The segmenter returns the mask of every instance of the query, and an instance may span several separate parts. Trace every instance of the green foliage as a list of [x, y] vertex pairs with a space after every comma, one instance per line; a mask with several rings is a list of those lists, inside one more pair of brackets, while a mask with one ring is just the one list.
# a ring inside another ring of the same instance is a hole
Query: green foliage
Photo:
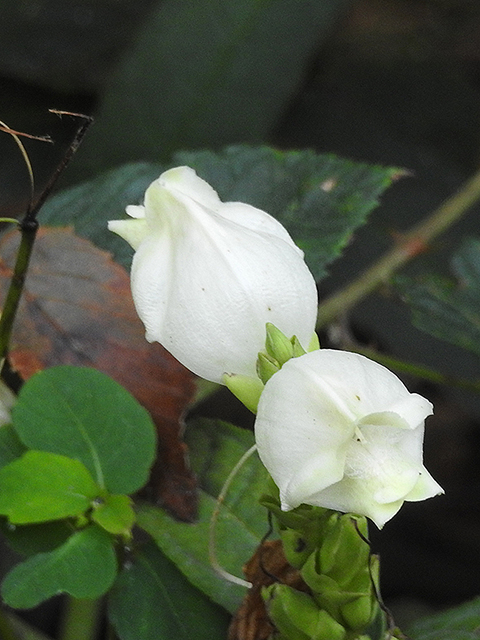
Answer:
[[18, 458], [27, 450], [20, 440], [13, 426], [11, 425], [4, 425], [0, 427], [0, 469], [7, 464]]
[[127, 495], [107, 495], [103, 498], [98, 499], [93, 507], [92, 520], [98, 524], [107, 531], [113, 534], [119, 535], [121, 534], [128, 535], [135, 521], [135, 514], [133, 510], [132, 501]]
[[[339, 256], [355, 229], [364, 224], [369, 213], [377, 205], [380, 195], [400, 173], [397, 169], [374, 166], [342, 159], [332, 155], [317, 154], [310, 150], [290, 152], [282, 152], [266, 147], [235, 146], [216, 153], [209, 151], [181, 152], [174, 155], [170, 166], [189, 165], [215, 188], [223, 200], [247, 202], [270, 213], [282, 222], [305, 253], [307, 262], [317, 280], [325, 275], [327, 264]], [[58, 194], [42, 209], [42, 222], [51, 225], [65, 224], [65, 220], [74, 220], [76, 232], [86, 237], [99, 246], [113, 252], [116, 259], [128, 269], [131, 262], [132, 251], [123, 241], [106, 230], [106, 221], [122, 217], [126, 204], [136, 204], [142, 201], [145, 189], [166, 167], [142, 163], [123, 166], [93, 180]]]
[[402, 277], [396, 278], [396, 284], [404, 300], [408, 303], [412, 310], [413, 323], [420, 329], [440, 339], [470, 351], [480, 356], [480, 240], [472, 238], [465, 241], [453, 258], [451, 265], [455, 280], [437, 277], [432, 275], [417, 279]]
[[[245, 593], [245, 588], [226, 581], [215, 572], [210, 563], [208, 552], [208, 542], [211, 516], [216, 503], [216, 499], [230, 471], [253, 442], [252, 434], [227, 423], [211, 420], [198, 420], [188, 426], [186, 440], [190, 448], [193, 468], [198, 475], [200, 486], [198, 523], [192, 525], [175, 521], [163, 511], [151, 505], [140, 505], [137, 515], [137, 524], [151, 535], [159, 547], [192, 583], [216, 602], [233, 613], [237, 609]], [[251, 456], [235, 478], [221, 508], [216, 530], [216, 550], [219, 563], [226, 570], [237, 576], [242, 577], [242, 566], [254, 552], [268, 528], [266, 511], [259, 505], [258, 499], [265, 492], [267, 477], [266, 471], [256, 456]]]
[[22, 442], [29, 447], [78, 459], [86, 466], [99, 486], [113, 493], [133, 493], [146, 483], [155, 452], [155, 432], [150, 416], [130, 394], [117, 383], [104, 374], [93, 369], [67, 366], [60, 366], [42, 371], [29, 379], [20, 392], [18, 401], [13, 410], [13, 423]]
[[460, 606], [435, 615], [424, 618], [414, 623], [408, 630], [408, 637], [412, 640], [476, 640], [478, 637], [478, 633], [480, 617], [480, 598], [475, 599]]
[[117, 570], [117, 565], [112, 540], [108, 533], [95, 525], [91, 525], [71, 535], [60, 547], [49, 552], [36, 554], [18, 565], [8, 574], [3, 583], [1, 593], [6, 604], [16, 608], [30, 608], [59, 593], [67, 593], [77, 598], [95, 598], [101, 596], [112, 586]]
[[208, 640], [225, 638], [228, 624], [228, 615], [191, 585], [172, 563], [164, 556], [154, 544], [150, 543], [134, 555], [127, 563], [119, 575], [109, 597], [109, 617], [121, 640], [156, 640], [160, 638], [182, 640]]
[[0, 470], [0, 485], [2, 489], [0, 496], [0, 513], [7, 516], [12, 524], [29, 524], [82, 515], [89, 507], [91, 502], [99, 494], [100, 489], [82, 463], [68, 457], [47, 452], [30, 450], [21, 457]]

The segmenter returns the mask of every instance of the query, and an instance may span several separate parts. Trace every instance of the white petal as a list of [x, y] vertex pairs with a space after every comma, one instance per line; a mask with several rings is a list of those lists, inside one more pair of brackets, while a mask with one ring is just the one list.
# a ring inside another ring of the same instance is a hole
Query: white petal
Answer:
[[444, 493], [443, 488], [435, 481], [426, 468], [422, 466], [421, 470], [420, 470], [417, 482], [411, 491], [405, 497], [405, 501], [419, 501], [433, 497]]
[[158, 186], [169, 191], [175, 197], [185, 201], [185, 196], [187, 201], [192, 200], [206, 207], [214, 209], [222, 203], [216, 191], [205, 181], [198, 176], [194, 170], [187, 166], [181, 166], [170, 169], [164, 172], [157, 181], [154, 182], [152, 186]]
[[[157, 226], [136, 253], [132, 267], [132, 290], [137, 310], [146, 327], [148, 339], [158, 341], [190, 369], [205, 379], [220, 382], [225, 372], [254, 376], [257, 355], [265, 343], [265, 323], [272, 322], [289, 337], [295, 333], [303, 344], [308, 344], [314, 329], [317, 305], [317, 294], [314, 280], [303, 260], [295, 249], [280, 239], [243, 228], [195, 203], [184, 204], [165, 191], [151, 190], [146, 199], [148, 224], [153, 228], [152, 217], [156, 217]], [[164, 222], [160, 218], [167, 202], [171, 214]]]
[[131, 220], [128, 219], [124, 220], [108, 221], [108, 229], [117, 234], [125, 240], [126, 240], [136, 251], [148, 234], [148, 229], [146, 221], [143, 219], [135, 219]]

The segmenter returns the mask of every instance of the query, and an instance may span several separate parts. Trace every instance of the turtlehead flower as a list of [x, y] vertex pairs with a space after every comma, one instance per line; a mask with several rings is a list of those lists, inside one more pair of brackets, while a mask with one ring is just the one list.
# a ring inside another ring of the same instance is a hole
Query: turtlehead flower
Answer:
[[433, 412], [431, 403], [419, 395], [408, 391], [402, 382], [388, 369], [358, 354], [341, 351], [322, 349], [291, 359], [268, 381], [260, 398], [255, 426], [256, 440], [260, 457], [279, 488], [282, 510], [289, 510], [303, 503], [368, 516], [381, 528], [400, 508], [404, 501], [419, 501], [444, 492], [423, 465], [424, 419]]
[[221, 201], [213, 188], [188, 167], [177, 167], [162, 174], [146, 191], [144, 205], [126, 207], [131, 220], [109, 221], [109, 228], [129, 242], [135, 250], [131, 273], [132, 294], [137, 311], [145, 326], [147, 340], [159, 342], [190, 370], [208, 380], [221, 383], [223, 374], [237, 374], [254, 376], [258, 352], [264, 347], [267, 321], [273, 323], [288, 336], [296, 335], [302, 344], [308, 345], [314, 331], [317, 308], [317, 294], [314, 280], [303, 259], [303, 253], [294, 243], [285, 228], [269, 214], [245, 203]]

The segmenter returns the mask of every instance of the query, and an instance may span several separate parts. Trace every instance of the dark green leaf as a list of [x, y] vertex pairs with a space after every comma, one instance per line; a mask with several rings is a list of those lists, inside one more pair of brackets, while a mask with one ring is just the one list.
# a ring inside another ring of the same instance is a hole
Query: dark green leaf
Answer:
[[153, 424], [147, 411], [122, 387], [104, 374], [90, 368], [59, 366], [42, 371], [28, 380], [23, 387], [13, 413], [13, 423], [23, 443], [29, 447], [57, 453], [81, 460], [101, 487], [113, 493], [132, 493], [145, 484], [155, 452], [155, 436]]
[[477, 640], [480, 626], [480, 597], [472, 601], [438, 614], [421, 619], [414, 623], [408, 630], [408, 637], [412, 640]]
[[21, 555], [30, 556], [42, 552], [51, 551], [65, 542], [69, 536], [73, 533], [74, 529], [70, 521], [61, 520], [36, 524], [22, 525], [13, 525], [6, 522], [1, 522], [1, 530], [8, 543], [11, 548]]
[[191, 585], [172, 563], [164, 556], [154, 544], [150, 544], [140, 551], [131, 562], [120, 573], [109, 597], [109, 617], [121, 640], [157, 640], [161, 638], [180, 640], [211, 640], [225, 638], [227, 634], [228, 615]]
[[67, 593], [77, 598], [96, 598], [104, 594], [111, 586], [115, 578], [117, 570], [116, 558], [110, 535], [95, 525], [91, 525], [69, 537], [65, 543], [51, 552], [37, 554], [18, 565], [8, 573], [2, 585], [2, 595], [7, 605], [17, 608], [30, 608], [59, 593]]
[[26, 447], [22, 443], [12, 425], [4, 425], [0, 427], [0, 469], [7, 464], [20, 457], [26, 451]]
[[[397, 169], [380, 167], [357, 163], [330, 155], [316, 154], [312, 151], [282, 152], [266, 147], [234, 146], [219, 152], [202, 151], [177, 153], [172, 160], [171, 166], [186, 164], [192, 167], [217, 190], [223, 200], [246, 202], [269, 212], [283, 223], [306, 254], [306, 260], [317, 280], [326, 274], [326, 265], [339, 255], [355, 229], [365, 223], [368, 213], [377, 205], [379, 197], [399, 173]], [[129, 268], [133, 252], [127, 244], [106, 230], [106, 221], [123, 217], [125, 205], [141, 203], [146, 185], [162, 172], [160, 165], [133, 164], [125, 166], [57, 195], [42, 210], [42, 220], [48, 224], [64, 224], [74, 221], [76, 231], [103, 248], [111, 250], [124, 267]]]
[[77, 460], [48, 452], [31, 450], [25, 453], [22, 457], [15, 460], [0, 470], [0, 513], [7, 516], [12, 524], [28, 524], [79, 516], [89, 509], [91, 503], [101, 490], [84, 465]]
[[257, 142], [267, 137], [301, 84], [313, 54], [347, 4], [347, 0], [238, 0], [228, 3], [221, 0], [163, 0], [148, 21], [136, 44], [120, 64], [102, 99], [93, 135], [85, 140], [73, 168], [84, 165], [94, 172], [136, 159], [167, 160], [176, 149], [212, 147], [239, 141]]
[[92, 514], [92, 520], [109, 532], [117, 535], [129, 533], [135, 521], [135, 515], [132, 505], [132, 501], [127, 495], [107, 495], [95, 504]]
[[480, 356], [480, 240], [468, 239], [453, 258], [452, 264], [455, 280], [430, 275], [419, 279], [403, 277], [396, 279], [395, 283], [405, 301], [411, 307], [413, 322], [418, 328], [440, 339], [470, 351]]
[[[198, 522], [193, 525], [175, 521], [163, 511], [151, 505], [142, 505], [137, 512], [137, 524], [148, 532], [168, 558], [173, 561], [192, 583], [216, 602], [233, 613], [237, 609], [245, 593], [245, 588], [227, 581], [216, 573], [209, 560], [208, 545], [211, 516], [216, 504], [216, 498], [231, 470], [245, 452], [253, 443], [253, 434], [220, 421], [201, 420], [187, 426], [186, 439], [192, 454], [192, 464], [199, 477], [200, 489]], [[234, 479], [221, 508], [216, 527], [216, 554], [221, 567], [236, 576], [242, 577], [242, 566], [251, 556], [268, 530], [267, 513], [258, 503], [259, 497], [266, 491], [267, 474], [256, 454], [247, 460]]]

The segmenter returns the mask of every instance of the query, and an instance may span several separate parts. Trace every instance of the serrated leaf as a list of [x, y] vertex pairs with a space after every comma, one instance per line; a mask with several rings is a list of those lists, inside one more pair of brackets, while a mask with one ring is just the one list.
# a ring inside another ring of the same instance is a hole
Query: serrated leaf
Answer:
[[209, 640], [226, 637], [228, 622], [228, 615], [192, 586], [178, 570], [160, 551], [154, 544], [149, 544], [136, 554], [119, 575], [109, 596], [109, 618], [121, 640], [156, 640], [160, 638], [180, 640]]
[[84, 465], [77, 460], [48, 452], [31, 450], [27, 452], [20, 458], [12, 462], [0, 470], [0, 513], [7, 516], [12, 524], [22, 524], [35, 523], [61, 519], [68, 517], [79, 516], [89, 509], [92, 501], [101, 490]]
[[91, 516], [92, 520], [108, 532], [119, 535], [122, 534], [126, 535], [130, 532], [135, 520], [135, 515], [132, 501], [127, 495], [107, 495], [97, 502], [94, 506]]
[[399, 277], [394, 281], [401, 294], [404, 301], [411, 307], [413, 324], [418, 328], [440, 339], [472, 352], [480, 357], [480, 240], [471, 238], [465, 242], [452, 259], [452, 270], [456, 278], [455, 280], [429, 275], [418, 279]]
[[[208, 545], [211, 517], [216, 504], [216, 498], [230, 471], [253, 442], [253, 434], [222, 421], [198, 420], [187, 427], [186, 438], [192, 453], [192, 465], [199, 477], [200, 489], [198, 520], [196, 524], [185, 524], [174, 520], [163, 511], [151, 505], [140, 505], [137, 514], [137, 525], [149, 533], [166, 556], [182, 571], [189, 581], [216, 602], [233, 613], [238, 607], [245, 593], [245, 588], [227, 581], [218, 575], [210, 563]], [[266, 491], [267, 473], [255, 453], [242, 467], [235, 478], [221, 507], [216, 528], [216, 554], [221, 568], [241, 578], [243, 565], [251, 556], [269, 527], [266, 510], [258, 504], [258, 498]]]
[[423, 618], [415, 622], [408, 630], [408, 637], [414, 640], [477, 640], [480, 626], [480, 598], [475, 599], [462, 605], [434, 615]]
[[111, 378], [93, 369], [69, 366], [57, 366], [40, 372], [28, 380], [22, 388], [13, 413], [13, 424], [23, 443], [28, 447], [56, 453], [78, 459], [85, 465], [99, 485], [112, 493], [133, 493], [145, 484], [155, 451], [155, 434], [150, 416], [130, 394]]
[[[247, 202], [270, 213], [282, 222], [305, 253], [307, 262], [317, 280], [325, 275], [327, 264], [340, 255], [355, 229], [364, 224], [369, 213], [377, 204], [381, 194], [401, 172], [397, 169], [369, 165], [339, 158], [333, 155], [317, 154], [310, 150], [283, 152], [266, 147], [233, 146], [218, 152], [204, 151], [182, 152], [174, 155], [171, 166], [187, 164], [193, 168], [216, 189], [223, 200]], [[125, 243], [106, 231], [106, 221], [121, 217], [126, 204], [134, 204], [142, 201], [146, 184], [157, 177], [163, 169], [160, 165], [131, 164], [112, 171], [89, 182], [59, 194], [42, 208], [42, 219], [49, 224], [63, 224], [74, 219], [75, 230], [103, 248], [111, 250], [124, 267], [130, 268], [132, 251]]]
[[1, 594], [6, 604], [16, 608], [30, 608], [59, 593], [67, 593], [76, 598], [96, 598], [102, 595], [111, 587], [117, 572], [116, 558], [110, 535], [95, 525], [91, 525], [69, 537], [65, 543], [51, 552], [36, 554], [18, 565], [8, 573], [2, 584]]
[[20, 440], [15, 430], [11, 424], [7, 425], [0, 426], [0, 469], [7, 464], [20, 457], [26, 450], [26, 448]]

